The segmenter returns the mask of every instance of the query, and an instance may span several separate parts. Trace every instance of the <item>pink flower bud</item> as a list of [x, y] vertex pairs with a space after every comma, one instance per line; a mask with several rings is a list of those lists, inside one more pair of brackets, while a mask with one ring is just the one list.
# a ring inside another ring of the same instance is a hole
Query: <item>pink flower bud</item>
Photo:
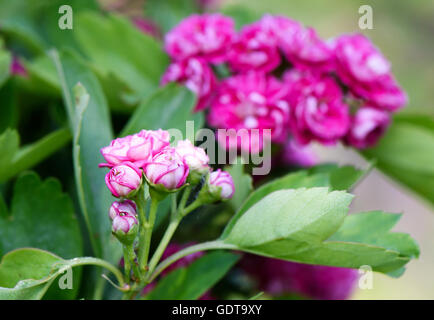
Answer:
[[153, 131], [143, 130], [136, 134], [113, 140], [110, 145], [101, 149], [102, 154], [107, 163], [99, 166], [106, 166], [111, 167], [126, 162], [133, 162], [137, 167], [141, 167], [145, 163], [151, 159], [153, 155], [157, 154], [159, 152], [170, 143], [170, 134], [166, 131], [159, 129], [160, 130]]
[[175, 148], [167, 147], [160, 152], [160, 153], [153, 157], [152, 161], [145, 164], [144, 169], [145, 176], [150, 183], [154, 185], [162, 185], [166, 189], [175, 189], [179, 188], [184, 184], [189, 173], [189, 167], [178, 153], [177, 153]]
[[106, 184], [109, 189], [115, 197], [126, 197], [139, 188], [141, 184], [142, 180], [141, 176], [142, 176], [141, 170], [134, 165], [132, 162], [127, 162], [120, 165], [114, 166], [107, 174], [105, 178]]
[[121, 202], [117, 201], [113, 202], [110, 208], [109, 212], [109, 216], [111, 220], [118, 216], [124, 216], [128, 215], [132, 216], [136, 216], [136, 209], [137, 211], [136, 205], [133, 201], [129, 200], [125, 200]]
[[112, 227], [112, 231], [116, 233], [120, 231], [127, 233], [136, 225], [138, 225], [137, 217], [129, 215], [124, 215], [126, 216], [116, 216], [113, 220]]
[[182, 158], [189, 167], [190, 173], [194, 171], [198, 172], [202, 174], [206, 173], [209, 169], [208, 162], [209, 164], [209, 158], [203, 149], [199, 147], [195, 147], [189, 140], [182, 140], [184, 141], [179, 141], [176, 147], [176, 151]]
[[228, 172], [223, 171], [219, 169], [210, 174], [208, 182], [209, 192], [214, 195], [217, 195], [220, 199], [224, 200], [231, 199], [235, 191], [233, 180], [231, 176]]

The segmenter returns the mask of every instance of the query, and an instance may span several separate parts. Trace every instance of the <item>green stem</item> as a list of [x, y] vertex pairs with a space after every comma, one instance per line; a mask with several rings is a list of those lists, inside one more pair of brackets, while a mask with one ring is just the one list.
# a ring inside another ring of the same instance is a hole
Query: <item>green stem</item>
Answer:
[[139, 265], [140, 270], [144, 275], [147, 270], [147, 265], [149, 254], [152, 237], [152, 231], [154, 226], [156, 215], [157, 210], [159, 202], [155, 197], [153, 199], [151, 196], [151, 204], [149, 216], [149, 221], [145, 223], [143, 230], [144, 230], [144, 236], [145, 236], [143, 244], [140, 248]]
[[130, 283], [131, 271], [131, 263], [129, 253], [129, 249], [128, 247], [123, 245], [124, 266], [124, 268], [125, 278], [128, 283]]
[[154, 269], [159, 261], [177, 228], [183, 216], [179, 215], [175, 215], [177, 216], [174, 216], [166, 230], [164, 235], [159, 244], [149, 264], [149, 267], [148, 274], [151, 274]]
[[75, 267], [85, 265], [94, 265], [102, 267], [108, 270], [114, 274], [117, 279], [118, 282], [120, 287], [125, 287], [125, 282], [121, 271], [117, 268], [108, 262], [104, 260], [92, 257], [83, 257], [79, 258], [75, 258], [70, 260], [66, 260], [66, 263], [72, 267]]
[[191, 192], [191, 186], [187, 186], [184, 192], [180, 201], [179, 208], [180, 211], [184, 209], [186, 204], [188, 200], [188, 198]]
[[170, 265], [180, 259], [186, 256], [196, 252], [203, 251], [218, 249], [223, 249], [236, 250], [237, 246], [225, 243], [221, 240], [212, 241], [203, 243], [188, 247], [172, 255], [160, 263], [153, 272], [148, 278], [148, 282], [152, 282], [160, 273]]
[[[146, 229], [147, 221], [145, 209], [145, 203], [144, 192], [141, 188], [136, 196], [135, 201], [138, 210], [139, 216], [139, 243], [138, 247], [139, 253], [138, 261], [140, 266], [142, 261], [144, 260], [145, 253], [146, 233]], [[141, 269], [139, 268], [140, 273], [142, 273]]]

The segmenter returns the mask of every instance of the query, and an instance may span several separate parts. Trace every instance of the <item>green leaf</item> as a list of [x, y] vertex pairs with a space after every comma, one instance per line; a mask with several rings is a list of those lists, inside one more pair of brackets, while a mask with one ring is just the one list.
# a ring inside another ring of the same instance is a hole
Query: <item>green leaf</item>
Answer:
[[164, 34], [171, 30], [175, 26], [183, 19], [192, 14], [196, 13], [199, 9], [197, 5], [198, 2], [194, 0], [186, 0], [182, 1], [176, 0], [167, 0], [163, 1], [157, 0], [149, 0], [145, 2], [145, 9], [144, 9], [146, 17], [147, 17], [156, 23]]
[[42, 182], [36, 173], [25, 173], [19, 177], [15, 184], [10, 213], [7, 217], [0, 218], [0, 241], [5, 252], [22, 247], [34, 247], [50, 251], [61, 256], [70, 258], [82, 255], [82, 240], [78, 222], [75, 216], [72, 202], [69, 196], [61, 191], [60, 183], [57, 180], [50, 178]]
[[403, 255], [408, 257], [415, 258], [419, 256], [419, 249], [417, 244], [408, 234], [395, 232], [390, 234], [389, 231], [399, 220], [402, 214], [385, 213], [380, 211], [371, 211], [373, 212], [368, 212], [349, 215], [345, 220], [343, 224], [337, 232], [327, 240], [334, 241], [343, 241], [361, 243], [368, 245], [378, 246], [399, 252]]
[[69, 260], [65, 260], [49, 252], [43, 250], [31, 248], [24, 248], [22, 249], [14, 250], [3, 256], [0, 266], [0, 300], [34, 300], [42, 298], [50, 286], [58, 276], [64, 273], [67, 269], [84, 265], [95, 265], [103, 267], [114, 273], [117, 278], [120, 285], [124, 284], [122, 275], [118, 269], [104, 261], [99, 259], [88, 257], [76, 258]]
[[73, 156], [76, 186], [82, 212], [86, 221], [95, 255], [116, 263], [121, 255], [121, 249], [119, 244], [111, 235], [111, 227], [107, 215], [107, 211], [112, 201], [112, 197], [106, 187], [104, 178], [105, 174], [104, 170], [98, 168], [98, 164], [104, 161], [99, 150], [110, 143], [113, 136], [108, 107], [100, 86], [95, 75], [72, 54], [65, 52], [58, 56], [56, 52], [51, 53], [56, 66], [62, 86], [63, 97], [73, 135]]
[[172, 83], [159, 89], [147, 99], [141, 103], [122, 132], [121, 136], [132, 134], [144, 129], [150, 130], [163, 129], [180, 129], [186, 139], [187, 133], [194, 136], [194, 132], [186, 132], [187, 121], [194, 121], [194, 129], [197, 130], [203, 126], [204, 120], [203, 113], [193, 113], [193, 108], [196, 102], [194, 94], [188, 89], [182, 86]]
[[312, 168], [308, 171], [312, 174], [327, 174], [329, 178], [329, 183], [330, 187], [334, 190], [350, 190], [354, 188], [357, 182], [363, 178], [370, 170], [371, 166], [365, 170], [359, 169], [355, 167], [351, 166], [339, 166], [335, 164], [324, 164]]
[[205, 255], [192, 263], [190, 266], [176, 269], [158, 281], [157, 285], [149, 294], [146, 298], [153, 300], [160, 300], [164, 299], [177, 300], [190, 300], [197, 299], [218, 282], [235, 264], [239, 260], [239, 255], [233, 253], [222, 251], [217, 251]]
[[75, 15], [84, 10], [98, 10], [97, 1], [93, 0], [81, 1], [83, 0], [70, 0], [66, 3], [73, 8], [73, 30], [63, 30], [58, 27], [58, 21], [61, 16], [58, 11], [60, 6], [66, 4], [64, 0], [40, 0], [36, 3], [29, 0], [16, 0], [12, 1], [6, 0], [0, 0], [0, 23], [2, 27], [2, 31], [12, 36], [11, 40], [24, 46], [34, 52], [41, 53], [45, 50], [54, 47], [60, 48], [65, 47], [73, 48], [78, 51], [79, 49], [73, 35], [74, 31], [77, 27], [77, 23], [75, 19]]
[[295, 173], [290, 173], [280, 178], [274, 180], [260, 187], [252, 193], [250, 195], [238, 208], [239, 208], [236, 214], [226, 227], [222, 235], [222, 238], [226, 236], [235, 223], [248, 209], [267, 195], [275, 191], [283, 189], [290, 189], [318, 187], [325, 187], [329, 186], [333, 190], [345, 190], [350, 188], [367, 172], [350, 166], [346, 166], [340, 167], [336, 165], [328, 164], [330, 165], [323, 165], [313, 168], [308, 171], [299, 171]]
[[125, 98], [137, 102], [158, 87], [161, 76], [169, 63], [168, 58], [157, 41], [139, 30], [127, 20], [119, 16], [111, 15], [105, 16], [91, 12], [86, 12], [77, 15], [77, 18], [75, 34], [79, 43], [98, 71], [106, 77], [111, 75], [116, 77], [129, 86], [130, 92], [124, 92]]
[[363, 154], [370, 159], [375, 159], [378, 168], [388, 175], [394, 178], [434, 204], [434, 119], [424, 116], [413, 116], [409, 115], [396, 118], [386, 135], [382, 138], [376, 147], [363, 151]]
[[10, 75], [10, 67], [12, 59], [10, 53], [5, 50], [0, 49], [0, 87], [4, 84]]
[[238, 209], [249, 195], [253, 188], [252, 181], [252, 177], [244, 172], [244, 166], [241, 161], [239, 157], [234, 165], [225, 167], [225, 170], [230, 173], [234, 182], [235, 188], [235, 192], [232, 198], [228, 202], [235, 211]]
[[[78, 222], [75, 215], [73, 205], [69, 195], [62, 193], [60, 183], [52, 177], [42, 182], [36, 173], [25, 173], [19, 177], [15, 184], [11, 205], [10, 214], [6, 213], [8, 208], [4, 207], [5, 214], [0, 214], [0, 246], [4, 253], [22, 247], [33, 247], [51, 251], [67, 258], [79, 256], [83, 254], [82, 238]], [[81, 270], [76, 270], [73, 280], [74, 284], [72, 290], [61, 290], [57, 287], [50, 289], [50, 295], [52, 292], [55, 299], [73, 299], [78, 292], [81, 275]]]
[[[413, 257], [417, 256], [418, 250], [414, 240], [407, 235], [396, 233], [385, 232], [397, 221], [395, 216], [383, 216], [377, 213], [370, 216], [380, 226], [370, 229], [369, 217], [362, 214], [347, 217], [348, 207], [352, 198], [351, 194], [341, 191], [328, 192], [327, 188], [314, 188], [304, 189], [279, 190], [268, 195], [252, 206], [229, 227], [220, 240], [221, 244], [214, 247], [223, 247], [227, 245], [233, 245], [240, 250], [270, 257], [310, 264], [326, 265], [351, 268], [358, 268], [363, 265], [370, 265], [374, 271], [389, 273], [400, 269]], [[346, 224], [343, 219], [350, 219]], [[368, 236], [372, 230], [373, 237]]]
[[3, 152], [0, 156], [0, 181], [5, 181], [19, 173], [34, 166], [64, 146], [70, 141], [71, 137], [68, 129], [61, 129], [49, 134], [35, 143], [19, 148], [19, 135], [15, 130], [7, 129], [0, 137], [0, 148]]

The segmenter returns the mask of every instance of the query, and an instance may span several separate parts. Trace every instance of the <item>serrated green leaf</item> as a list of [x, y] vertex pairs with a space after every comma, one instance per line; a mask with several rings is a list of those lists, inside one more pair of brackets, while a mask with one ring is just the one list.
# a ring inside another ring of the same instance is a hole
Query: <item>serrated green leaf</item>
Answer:
[[146, 298], [153, 300], [160, 300], [164, 299], [177, 300], [190, 300], [197, 299], [218, 282], [235, 264], [238, 260], [240, 256], [233, 253], [222, 251], [217, 251], [205, 255], [192, 263], [190, 266], [176, 269], [160, 280], [155, 287]]
[[33, 247], [47, 250], [64, 257], [71, 258], [82, 255], [82, 240], [78, 222], [75, 216], [72, 202], [69, 196], [61, 191], [60, 183], [56, 180], [51, 178], [42, 182], [36, 173], [25, 173], [19, 177], [15, 184], [11, 206], [7, 218], [0, 218], [0, 239], [4, 252], [7, 252], [22, 247]]
[[295, 173], [290, 173], [285, 176], [274, 180], [260, 187], [251, 194], [239, 208], [236, 214], [229, 223], [223, 232], [222, 237], [226, 236], [235, 223], [244, 212], [267, 195], [275, 191], [283, 189], [295, 189], [304, 187], [308, 188], [315, 187], [323, 187], [330, 186], [332, 190], [345, 190], [353, 186], [365, 173], [365, 171], [349, 166], [340, 167], [336, 165], [328, 164], [330, 165], [323, 165], [313, 168], [308, 171], [299, 171]]
[[[371, 213], [347, 216], [348, 208], [352, 196], [346, 192], [338, 191], [328, 192], [326, 188], [313, 188], [309, 189], [282, 190], [271, 193], [248, 209], [242, 216], [238, 218], [217, 243], [216, 248], [226, 245], [234, 245], [240, 250], [270, 257], [304, 263], [353, 268], [358, 268], [363, 265], [369, 265], [376, 271], [387, 273], [395, 273], [400, 269], [412, 258], [418, 256], [418, 248], [414, 240], [407, 235], [399, 233], [391, 233], [387, 231], [396, 221], [398, 217], [385, 215], [381, 213]], [[373, 228], [370, 218], [379, 224]], [[346, 224], [343, 219], [349, 219]]]
[[[194, 94], [188, 89], [182, 86], [172, 83], [159, 89], [147, 99], [141, 103], [120, 135], [123, 136], [135, 133], [143, 129], [151, 130], [162, 129], [177, 129], [182, 131], [184, 140], [186, 137], [186, 121], [194, 121], [194, 129], [197, 130], [203, 127], [204, 121], [203, 113], [193, 113], [193, 108], [196, 102]], [[194, 131], [193, 136], [194, 139]]]

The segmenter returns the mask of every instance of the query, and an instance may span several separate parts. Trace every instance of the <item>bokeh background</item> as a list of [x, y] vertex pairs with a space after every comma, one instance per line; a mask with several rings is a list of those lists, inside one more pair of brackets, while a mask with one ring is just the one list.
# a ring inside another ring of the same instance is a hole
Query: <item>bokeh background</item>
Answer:
[[[382, 1], [292, 0], [225, 0], [224, 5], [247, 6], [257, 14], [270, 13], [286, 15], [315, 28], [322, 37], [327, 38], [350, 32], [362, 32], [369, 36], [391, 62], [394, 73], [409, 95], [410, 103], [402, 112], [434, 115], [434, 1], [426, 0], [409, 1], [405, 0]], [[352, 299], [434, 299], [434, 208], [375, 169], [355, 190], [356, 197], [352, 206], [352, 212], [358, 212], [379, 209], [389, 212], [403, 212], [403, 217], [394, 230], [408, 232], [418, 241], [421, 251], [420, 259], [410, 262], [404, 275], [397, 280], [380, 274], [374, 274], [373, 290], [356, 290]], [[368, 164], [358, 154], [341, 146], [331, 148], [315, 147], [322, 161], [335, 161], [341, 164], [353, 163], [363, 167]], [[373, 30], [360, 30], [358, 24], [360, 15], [358, 11], [359, 7], [368, 4], [373, 8]]]

